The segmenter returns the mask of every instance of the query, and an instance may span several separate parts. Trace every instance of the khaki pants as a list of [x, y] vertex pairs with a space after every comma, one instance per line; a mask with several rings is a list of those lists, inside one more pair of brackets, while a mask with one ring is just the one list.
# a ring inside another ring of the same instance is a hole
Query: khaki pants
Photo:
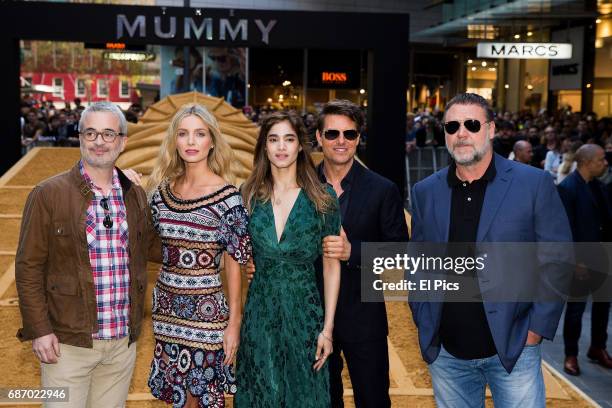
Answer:
[[69, 387], [69, 402], [56, 403], [44, 403], [45, 408], [96, 408], [117, 408], [125, 406], [136, 358], [136, 343], [132, 343], [128, 348], [128, 336], [121, 339], [113, 340], [93, 340], [93, 349], [60, 344], [60, 356], [57, 364], [49, 364], [41, 363], [41, 382], [43, 387]]

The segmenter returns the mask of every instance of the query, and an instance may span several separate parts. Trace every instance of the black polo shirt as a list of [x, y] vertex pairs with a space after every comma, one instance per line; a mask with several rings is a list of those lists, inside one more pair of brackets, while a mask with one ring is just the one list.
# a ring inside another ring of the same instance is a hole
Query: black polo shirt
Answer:
[[[346, 175], [341, 181], [341, 185], [343, 192], [338, 198], [339, 202], [341, 215], [341, 219], [345, 219], [348, 207], [351, 197], [351, 188], [354, 181], [355, 168], [357, 164], [355, 159], [349, 171]], [[322, 183], [328, 183], [324, 171], [324, 162], [321, 162], [317, 168], [318, 175], [319, 179]]]
[[[458, 359], [476, 359], [489, 357], [497, 354], [481, 298], [478, 302], [444, 302], [439, 332], [442, 344], [447, 351]], [[449, 236], [448, 242], [476, 242], [478, 227], [487, 186], [496, 176], [493, 157], [487, 169], [480, 179], [469, 182], [460, 180], [456, 174], [456, 163], [452, 163], [449, 168], [447, 180], [449, 186], [452, 190]], [[460, 278], [462, 292], [471, 289], [475, 293], [479, 293], [478, 281], [475, 270], [468, 270]], [[452, 256], [474, 256], [473, 250], [466, 248], [462, 254], [453, 253]]]

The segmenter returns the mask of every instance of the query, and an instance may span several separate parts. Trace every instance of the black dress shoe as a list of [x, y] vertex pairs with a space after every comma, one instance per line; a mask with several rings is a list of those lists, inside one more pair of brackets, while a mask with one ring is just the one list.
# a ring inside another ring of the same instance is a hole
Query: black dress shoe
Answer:
[[565, 358], [564, 364], [564, 368], [563, 368], [566, 373], [573, 376], [579, 376], [580, 374], [580, 370], [576, 356], [569, 356]]
[[612, 359], [605, 349], [599, 348], [595, 348], [591, 347], [587, 353], [587, 357], [591, 360], [608, 369], [612, 369]]

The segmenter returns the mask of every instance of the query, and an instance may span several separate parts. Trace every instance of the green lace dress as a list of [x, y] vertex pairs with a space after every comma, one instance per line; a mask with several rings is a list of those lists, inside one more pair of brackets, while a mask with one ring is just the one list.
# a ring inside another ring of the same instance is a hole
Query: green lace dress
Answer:
[[303, 190], [301, 190], [290, 213], [279, 242], [277, 238], [271, 202], [254, 204], [249, 226], [253, 247], [256, 273], [250, 285], [242, 325], [241, 342], [237, 358], [236, 382], [238, 387], [234, 406], [238, 408], [279, 408], [283, 407], [308, 408], [326, 408], [330, 406], [327, 364], [318, 372], [313, 371], [318, 335], [324, 323], [324, 313], [321, 300], [317, 287], [313, 262], [322, 252], [322, 238], [327, 235], [338, 235], [340, 230], [340, 218], [336, 194], [330, 189], [336, 202], [334, 211], [324, 215], [319, 214]]

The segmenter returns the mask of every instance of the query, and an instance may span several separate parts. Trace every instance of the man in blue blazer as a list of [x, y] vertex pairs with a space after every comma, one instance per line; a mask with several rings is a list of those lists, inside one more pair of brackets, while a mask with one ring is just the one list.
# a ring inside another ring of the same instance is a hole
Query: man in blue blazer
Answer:
[[[562, 204], [551, 177], [541, 170], [508, 160], [494, 153], [491, 141], [495, 133], [492, 111], [485, 99], [475, 94], [466, 93], [455, 96], [447, 105], [444, 119], [446, 146], [454, 161], [451, 165], [416, 184], [412, 191], [412, 242], [571, 242], [571, 230]], [[409, 302], [418, 332], [422, 356], [429, 365], [437, 407], [484, 407], [486, 383], [490, 386], [496, 407], [545, 407], [545, 392], [541, 366], [541, 338], [553, 339], [563, 308], [563, 301], [495, 302], [482, 298], [489, 289], [487, 277], [476, 272], [474, 279], [483, 296], [476, 302]]]

